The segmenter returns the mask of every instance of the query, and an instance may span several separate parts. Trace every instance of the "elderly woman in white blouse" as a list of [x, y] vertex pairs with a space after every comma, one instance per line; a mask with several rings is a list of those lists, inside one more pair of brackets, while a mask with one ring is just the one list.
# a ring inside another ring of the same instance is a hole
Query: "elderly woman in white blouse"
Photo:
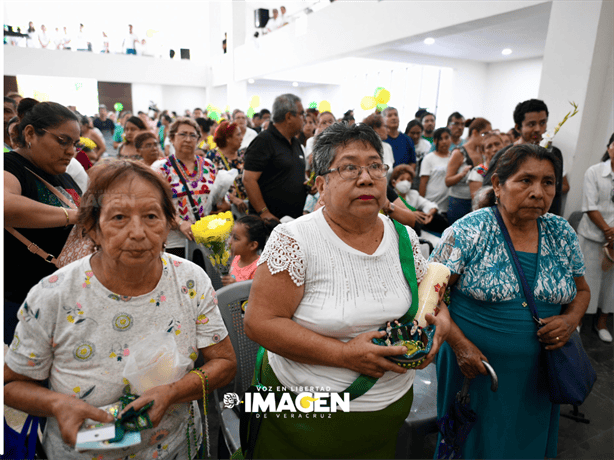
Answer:
[[[267, 417], [263, 419], [253, 453], [254, 458], [393, 458], [398, 430], [409, 412], [413, 398], [412, 387], [415, 371], [404, 369], [386, 358], [405, 353], [405, 347], [384, 347], [373, 344], [372, 339], [385, 336], [377, 329], [405, 314], [411, 303], [411, 291], [403, 274], [399, 254], [399, 236], [392, 221], [378, 212], [386, 205], [386, 181], [387, 165], [383, 164], [381, 141], [373, 129], [365, 125], [334, 124], [319, 136], [314, 149], [314, 166], [317, 188], [326, 206], [316, 211], [275, 229], [260, 259], [245, 317], [247, 335], [269, 351], [261, 368], [261, 384], [298, 393], [304, 388], [315, 387], [326, 392], [343, 394], [361, 375], [375, 382], [371, 388], [351, 401], [350, 412], [337, 412], [309, 417]], [[428, 321], [437, 326], [432, 348], [421, 368], [429, 364], [447, 335], [450, 319], [444, 303], [437, 317], [428, 316]], [[415, 276], [418, 284], [425, 275], [427, 264], [420, 251], [417, 235], [407, 226], [415, 262]]]

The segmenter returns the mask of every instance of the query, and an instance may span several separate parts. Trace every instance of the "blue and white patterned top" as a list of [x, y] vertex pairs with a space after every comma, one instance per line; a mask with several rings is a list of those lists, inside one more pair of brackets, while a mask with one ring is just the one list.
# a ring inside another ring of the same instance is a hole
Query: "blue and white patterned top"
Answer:
[[[429, 261], [436, 261], [446, 265], [452, 273], [461, 275], [455, 286], [462, 293], [475, 299], [490, 302], [499, 302], [523, 298], [521, 286], [514, 269], [513, 264], [505, 245], [505, 240], [491, 208], [484, 208], [469, 214], [456, 222], [445, 231], [439, 244], [432, 253]], [[546, 214], [538, 218], [540, 233], [538, 256], [538, 267], [534, 290], [535, 299], [552, 304], [568, 304], [575, 298], [577, 290], [574, 278], [583, 276], [585, 271], [584, 259], [575, 233], [566, 220], [553, 214]]]

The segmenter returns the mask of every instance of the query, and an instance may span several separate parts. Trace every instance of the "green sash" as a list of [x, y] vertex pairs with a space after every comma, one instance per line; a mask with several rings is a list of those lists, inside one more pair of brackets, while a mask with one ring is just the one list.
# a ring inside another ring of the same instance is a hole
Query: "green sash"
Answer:
[[[405, 226], [394, 220], [392, 221], [399, 236], [399, 254], [403, 273], [409, 285], [412, 296], [412, 303], [409, 309], [398, 321], [402, 324], [408, 324], [412, 322], [418, 310], [418, 289], [413, 252], [409, 235]], [[378, 379], [367, 375], [362, 374], [344, 391], [350, 394], [350, 400], [356, 399], [357, 397], [361, 396], [374, 386]]]

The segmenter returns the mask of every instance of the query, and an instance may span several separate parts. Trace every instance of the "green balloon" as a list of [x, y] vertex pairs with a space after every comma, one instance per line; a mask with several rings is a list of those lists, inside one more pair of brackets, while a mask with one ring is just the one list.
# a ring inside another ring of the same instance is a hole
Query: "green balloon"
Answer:
[[377, 109], [381, 111], [382, 111], [389, 106], [386, 104], [377, 104]]
[[209, 115], [209, 118], [217, 122], [218, 120], [219, 122], [220, 117], [219, 113], [215, 112], [211, 112]]
[[253, 118], [253, 116], [255, 112], [253, 108], [251, 106], [247, 111], [247, 117], [252, 118]]
[[114, 104], [114, 108], [116, 112], [121, 112], [123, 109], [123, 104], [119, 102], [118, 102]]
[[374, 97], [378, 97], [377, 96], [379, 92], [380, 91], [384, 89], [384, 87], [378, 87], [375, 89], [374, 96]]
[[313, 109], [317, 109], [318, 103], [316, 102], [312, 102], [309, 104], [309, 108]]

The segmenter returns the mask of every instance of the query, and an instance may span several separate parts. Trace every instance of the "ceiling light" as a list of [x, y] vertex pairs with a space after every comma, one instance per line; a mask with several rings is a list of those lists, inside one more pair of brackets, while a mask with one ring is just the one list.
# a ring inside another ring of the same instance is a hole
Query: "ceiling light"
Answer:
[[504, 49], [502, 51], [503, 56], [504, 55], [510, 55], [512, 52], [512, 50], [508, 48]]
[[293, 82], [292, 85], [294, 87], [298, 87], [299, 83], [298, 85], [298, 82]]
[[435, 39], [430, 37], [424, 40], [424, 43], [427, 45], [431, 45], [435, 43]]
[[253, 78], [249, 78], [251, 79], [248, 79], [248, 83], [252, 84], [256, 82], [255, 81]]

